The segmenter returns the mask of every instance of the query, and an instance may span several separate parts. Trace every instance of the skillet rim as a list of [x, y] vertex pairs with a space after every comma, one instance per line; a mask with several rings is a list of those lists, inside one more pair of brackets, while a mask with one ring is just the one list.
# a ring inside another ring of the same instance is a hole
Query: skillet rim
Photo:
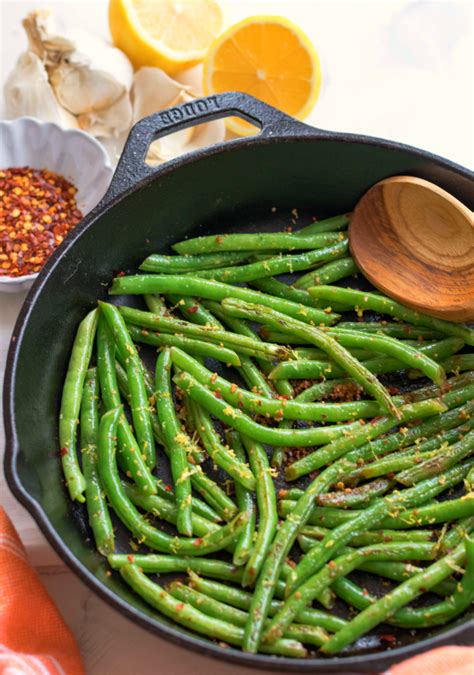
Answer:
[[18, 472], [18, 460], [21, 452], [17, 436], [14, 397], [17, 365], [20, 348], [36, 303], [49, 276], [82, 235], [87, 230], [110, 209], [119, 204], [124, 198], [164, 176], [201, 159], [225, 152], [230, 152], [236, 147], [250, 147], [283, 142], [326, 141], [337, 141], [383, 148], [396, 152], [406, 152], [432, 162], [474, 183], [474, 173], [468, 169], [432, 153], [405, 144], [369, 136], [340, 132], [323, 131], [286, 117], [288, 122], [282, 131], [265, 132], [258, 136], [227, 141], [184, 155], [166, 163], [120, 191], [121, 176], [114, 177], [109, 193], [99, 204], [73, 231], [53, 254], [44, 267], [27, 296], [18, 316], [11, 338], [6, 363], [3, 391], [3, 410], [6, 441], [4, 463], [5, 474], [8, 485], [14, 495], [33, 517], [44, 535], [59, 556], [78, 577], [111, 606], [129, 619], [164, 639], [207, 656], [249, 667], [287, 672], [341, 672], [341, 666], [348, 672], [367, 672], [367, 668], [386, 667], [393, 663], [441, 644], [451, 643], [458, 644], [469, 643], [469, 629], [474, 627], [474, 619], [467, 619], [440, 634], [388, 651], [344, 657], [295, 659], [247, 653], [234, 649], [225, 649], [214, 643], [162, 623], [159, 618], [149, 617], [130, 605], [108, 588], [77, 559], [56, 532], [40, 504], [23, 485]]

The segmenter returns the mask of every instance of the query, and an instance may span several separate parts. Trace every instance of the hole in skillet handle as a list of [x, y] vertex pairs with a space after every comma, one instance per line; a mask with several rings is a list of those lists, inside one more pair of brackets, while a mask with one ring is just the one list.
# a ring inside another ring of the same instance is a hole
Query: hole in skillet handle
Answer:
[[[110, 186], [99, 206], [101, 208], [113, 201], [119, 196], [132, 189], [143, 180], [155, 174], [160, 169], [146, 164], [145, 159], [150, 145], [153, 141], [186, 128], [214, 120], [236, 115], [260, 129], [259, 137], [269, 137], [276, 135], [293, 136], [315, 131], [313, 128], [300, 122], [258, 99], [240, 92], [225, 92], [177, 105], [144, 118], [134, 125], [129, 134]], [[249, 142], [254, 136], [227, 140], [232, 144]], [[207, 148], [196, 152], [205, 153]]]

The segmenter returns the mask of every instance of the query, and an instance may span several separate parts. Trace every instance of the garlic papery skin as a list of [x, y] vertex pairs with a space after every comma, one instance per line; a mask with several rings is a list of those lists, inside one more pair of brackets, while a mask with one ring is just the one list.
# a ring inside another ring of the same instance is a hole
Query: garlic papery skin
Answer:
[[132, 107], [128, 92], [125, 92], [118, 100], [108, 107], [101, 110], [82, 114], [77, 117], [78, 124], [81, 129], [97, 137], [104, 138], [117, 138], [130, 129], [132, 122]]
[[77, 128], [78, 124], [75, 117], [59, 105], [50, 85], [45, 67], [41, 59], [30, 50], [20, 55], [14, 68], [8, 77], [4, 87], [6, 117], [10, 119], [23, 116], [31, 116], [47, 122], [51, 122], [66, 128]]
[[46, 66], [50, 83], [61, 106], [75, 115], [97, 112], [109, 107], [121, 98], [130, 88], [133, 78], [133, 68], [125, 54], [98, 37], [84, 30], [72, 30], [63, 36], [56, 34], [50, 13], [41, 10], [32, 12], [23, 21], [28, 38], [31, 50], [38, 54]]

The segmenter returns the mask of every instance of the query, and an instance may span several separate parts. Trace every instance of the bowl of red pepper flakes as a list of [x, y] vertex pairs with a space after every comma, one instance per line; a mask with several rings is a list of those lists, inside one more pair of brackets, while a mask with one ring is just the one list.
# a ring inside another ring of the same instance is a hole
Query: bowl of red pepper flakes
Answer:
[[2, 140], [0, 151], [0, 292], [14, 292], [28, 290], [49, 257], [87, 213], [100, 201], [110, 182], [113, 172], [104, 149], [94, 138], [83, 132], [75, 129], [63, 129], [54, 124], [42, 122], [31, 118], [21, 118], [11, 121], [0, 122], [0, 133]]

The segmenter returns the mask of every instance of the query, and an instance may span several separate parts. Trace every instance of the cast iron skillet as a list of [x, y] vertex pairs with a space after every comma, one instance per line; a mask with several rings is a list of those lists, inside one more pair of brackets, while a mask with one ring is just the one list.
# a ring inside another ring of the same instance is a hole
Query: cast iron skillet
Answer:
[[[107, 576], [104, 561], [93, 549], [83, 508], [70, 503], [63, 486], [58, 455], [57, 422], [60, 392], [74, 334], [81, 317], [101, 298], [107, 298], [107, 284], [118, 270], [132, 271], [149, 252], [168, 251], [172, 243], [192, 233], [220, 231], [243, 226], [252, 231], [275, 225], [274, 207], [288, 225], [290, 210], [297, 207], [302, 220], [316, 213], [320, 217], [349, 211], [364, 191], [379, 180], [395, 174], [409, 174], [432, 180], [474, 209], [473, 173], [433, 154], [384, 140], [319, 130], [303, 124], [249, 96], [238, 93], [227, 93], [184, 104], [146, 118], [133, 127], [109, 190], [103, 201], [72, 233], [47, 264], [29, 293], [16, 324], [8, 356], [4, 388], [4, 412], [7, 441], [5, 464], [7, 480], [16, 497], [27, 508], [59, 555], [92, 589], [121, 613], [163, 638], [199, 652], [243, 665], [290, 672], [352, 672], [383, 671], [393, 662], [436, 645], [468, 642], [467, 618], [440, 630], [398, 637], [403, 646], [390, 651], [361, 651], [339, 658], [295, 660], [242, 653], [191, 634], [158, 615], [131, 593], [117, 575]], [[262, 128], [259, 136], [232, 141], [195, 152], [154, 169], [143, 164], [149, 142], [178, 129], [234, 113]], [[125, 546], [128, 536], [118, 540]]]

